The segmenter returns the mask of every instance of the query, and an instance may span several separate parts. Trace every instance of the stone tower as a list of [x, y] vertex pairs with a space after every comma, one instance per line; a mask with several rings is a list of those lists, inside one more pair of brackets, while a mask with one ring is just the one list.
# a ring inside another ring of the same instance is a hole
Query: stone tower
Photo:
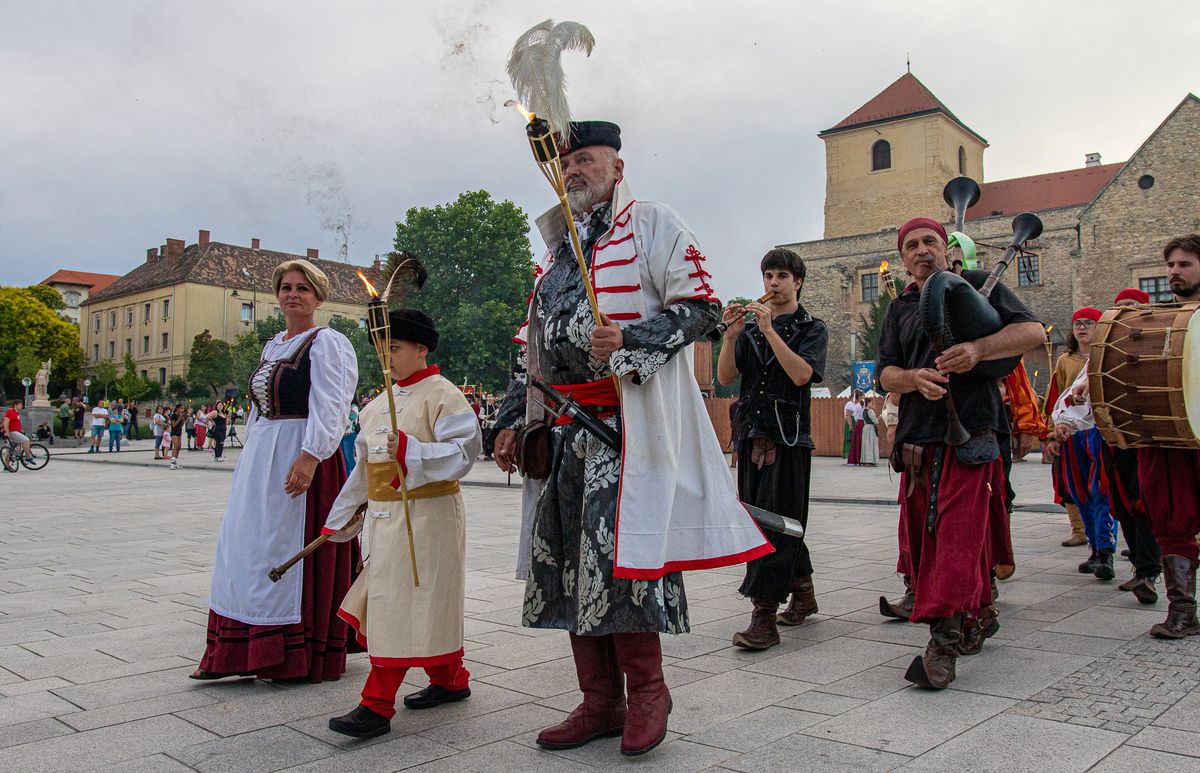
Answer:
[[946, 181], [961, 174], [983, 182], [983, 152], [989, 143], [963, 123], [909, 71], [832, 128], [818, 133], [826, 147], [827, 177], [824, 238], [828, 239], [896, 228], [912, 216], [924, 215], [949, 220], [949, 210], [941, 198]]

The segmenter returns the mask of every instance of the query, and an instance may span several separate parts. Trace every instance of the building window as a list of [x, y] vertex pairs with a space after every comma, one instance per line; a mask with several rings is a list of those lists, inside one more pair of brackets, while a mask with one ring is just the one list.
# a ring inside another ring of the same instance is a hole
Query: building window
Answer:
[[151, 303], [148, 302], [144, 304], [143, 311], [143, 321], [148, 323], [151, 319]]
[[132, 354], [132, 338], [125, 338], [124, 354]]
[[159, 384], [165, 386], [167, 382], [167, 373], [166, 368], [158, 368], [158, 376]]
[[115, 342], [109, 341], [107, 347], [108, 357], [111, 361], [115, 356]]
[[170, 316], [170, 299], [164, 299], [162, 302], [162, 313], [163, 319], [168, 319]]
[[101, 315], [98, 313], [94, 315], [94, 327], [96, 332], [99, 332], [101, 329]]
[[1150, 298], [1150, 303], [1166, 303], [1174, 301], [1174, 295], [1170, 288], [1168, 280], [1166, 276], [1155, 276], [1153, 277], [1145, 277], [1138, 280], [1139, 288], [1148, 294]]
[[368, 327], [368, 322], [367, 318], [359, 318], [358, 322], [358, 326], [360, 329], [364, 329]]
[[133, 307], [131, 306], [126, 308], [126, 326], [132, 326], [134, 320], [134, 316]]
[[117, 325], [117, 312], [113, 309], [110, 313], [110, 317], [109, 326], [110, 330], [115, 328]]
[[161, 334], [161, 349], [165, 352], [168, 348], [168, 333], [165, 332]]
[[142, 354], [148, 354], [150, 349], [150, 336], [143, 336]]
[[1020, 287], [1037, 286], [1041, 284], [1040, 275], [1040, 257], [1035, 255], [1018, 256], [1017, 263], [1018, 283]]
[[279, 317], [281, 314], [281, 309], [277, 306], [273, 306], [271, 313], [273, 317]]
[[253, 320], [254, 307], [253, 303], [241, 303], [241, 322], [244, 324], [250, 324]]
[[93, 344], [93, 362], [98, 362], [100, 358], [100, 344]]
[[860, 300], [863, 302], [872, 302], [878, 299], [879, 295], [879, 274], [874, 271], [860, 274], [860, 281], [861, 291]]
[[885, 140], [878, 140], [872, 147], [872, 171], [877, 171], [891, 168], [891, 162], [890, 143]]
[[958, 167], [960, 175], [966, 175], [966, 153], [963, 146], [959, 146], [958, 151]]
[[142, 370], [141, 371], [141, 378], [145, 380], [146, 379], [148, 378], [148, 371], [144, 369]]
[[81, 297], [79, 293], [74, 291], [68, 291], [63, 294], [64, 302], [68, 308], [77, 308], [80, 303]]

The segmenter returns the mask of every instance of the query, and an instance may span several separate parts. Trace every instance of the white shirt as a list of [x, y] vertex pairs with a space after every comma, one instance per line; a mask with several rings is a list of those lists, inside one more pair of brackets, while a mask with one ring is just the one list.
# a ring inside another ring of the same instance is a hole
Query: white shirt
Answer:
[[109, 413], [106, 408], [97, 405], [92, 411], [92, 426], [106, 426]]

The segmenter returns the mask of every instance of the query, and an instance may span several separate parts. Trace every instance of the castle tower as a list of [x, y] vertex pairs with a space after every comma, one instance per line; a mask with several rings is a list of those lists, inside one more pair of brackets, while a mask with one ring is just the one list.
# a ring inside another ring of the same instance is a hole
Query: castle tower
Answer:
[[924, 215], [948, 219], [948, 209], [941, 197], [946, 181], [961, 174], [983, 182], [983, 152], [989, 143], [963, 123], [909, 71], [832, 128], [818, 133], [826, 147], [827, 179], [824, 238], [828, 239], [896, 228], [912, 216]]

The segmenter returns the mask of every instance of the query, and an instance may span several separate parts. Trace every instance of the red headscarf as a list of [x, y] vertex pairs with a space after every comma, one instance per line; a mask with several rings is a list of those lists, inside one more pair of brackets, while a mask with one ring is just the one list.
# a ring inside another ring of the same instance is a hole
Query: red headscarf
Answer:
[[905, 237], [912, 231], [916, 229], [925, 228], [935, 231], [941, 238], [944, 244], [948, 239], [946, 231], [940, 222], [926, 217], [918, 217], [908, 220], [899, 230], [897, 242], [897, 250], [902, 252]]
[[1082, 307], [1075, 312], [1072, 318], [1072, 323], [1081, 319], [1089, 319], [1098, 322], [1102, 315], [1101, 310], [1093, 307]]
[[1134, 288], [1125, 288], [1118, 293], [1114, 301], [1114, 305], [1120, 304], [1123, 300], [1133, 300], [1141, 304], [1149, 304], [1149, 294], [1142, 290]]

